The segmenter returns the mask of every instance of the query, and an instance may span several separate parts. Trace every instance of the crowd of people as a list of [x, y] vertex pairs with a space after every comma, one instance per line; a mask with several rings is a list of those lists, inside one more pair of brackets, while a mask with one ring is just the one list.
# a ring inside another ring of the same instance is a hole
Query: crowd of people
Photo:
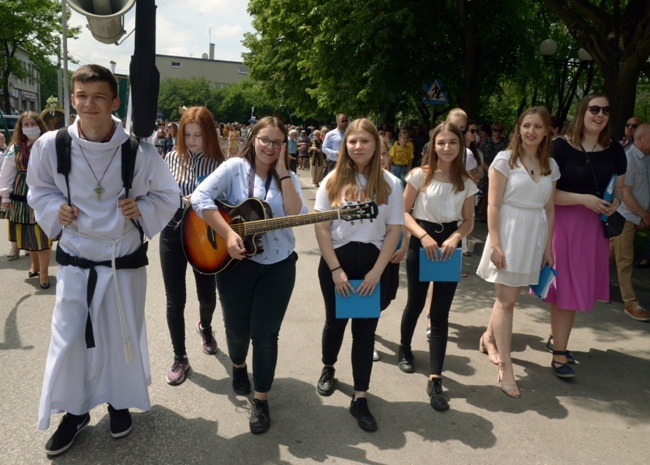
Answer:
[[[426, 390], [431, 407], [438, 412], [451, 408], [442, 384], [449, 329], [449, 316], [460, 276], [420, 282], [422, 262], [444, 262], [459, 254], [477, 219], [485, 215], [489, 232], [476, 274], [494, 285], [495, 303], [478, 347], [496, 366], [501, 390], [511, 398], [521, 397], [511, 356], [515, 305], [520, 294], [539, 282], [542, 267], [553, 267], [558, 274], [544, 299], [549, 307], [551, 370], [560, 379], [575, 377], [575, 357], [567, 348], [577, 312], [593, 311], [595, 300], [609, 300], [610, 240], [605, 235], [602, 221], [620, 211], [625, 220], [622, 232], [611, 240], [626, 313], [639, 321], [650, 320], [636, 298], [631, 283], [634, 231], [650, 227], [650, 126], [634, 118], [627, 122], [624, 141], [611, 141], [610, 102], [603, 93], [584, 96], [564, 135], [560, 135], [545, 107], [527, 108], [514, 124], [509, 138], [498, 121], [484, 130], [457, 108], [427, 135], [422, 126], [400, 129], [394, 141], [391, 126], [378, 127], [369, 119], [337, 114], [335, 128], [292, 128], [275, 117], [264, 117], [249, 127], [215, 124], [213, 115], [204, 107], [187, 107], [178, 122], [163, 123], [151, 143], [130, 137], [113, 113], [119, 105], [114, 76], [100, 65], [81, 66], [72, 77], [72, 102], [78, 117], [69, 127], [48, 133], [37, 113], [23, 113], [6, 149], [0, 174], [3, 215], [9, 220], [9, 239], [31, 255], [30, 277], [40, 277], [40, 288], [47, 289], [51, 241], [57, 240], [56, 259], [59, 264], [51, 342], [46, 361], [38, 425], [47, 430], [53, 413], [65, 413], [45, 447], [47, 456], [57, 456], [70, 448], [95, 407], [107, 403], [112, 437], [122, 438], [132, 431], [131, 407], [148, 411], [151, 378], [144, 314], [148, 239], [160, 233], [160, 255], [173, 360], [165, 380], [174, 387], [185, 381], [190, 365], [185, 344], [186, 270], [191, 261], [185, 253], [182, 223], [191, 210], [222, 240], [224, 268], [205, 274], [194, 268], [199, 313], [195, 327], [206, 355], [219, 351], [213, 328], [218, 293], [232, 369], [232, 390], [238, 395], [252, 395], [250, 433], [261, 434], [271, 427], [270, 396], [278, 355], [278, 339], [297, 275], [296, 239], [290, 227], [269, 227], [262, 233], [247, 232], [244, 220], [291, 217], [309, 214], [297, 172], [307, 169], [316, 192], [314, 229], [321, 256], [317, 273], [323, 300], [322, 370], [315, 383], [318, 394], [329, 397], [336, 388], [335, 368], [349, 319], [352, 330], [351, 360], [354, 392], [349, 410], [361, 429], [372, 432], [378, 427], [368, 401], [379, 315], [398, 293], [400, 262], [406, 257], [407, 298], [400, 325], [396, 366], [407, 375], [416, 371], [411, 345], [418, 318], [427, 305], [429, 346]], [[325, 216], [329, 211], [356, 207], [369, 201], [374, 206], [373, 221], [350, 222]], [[340, 315], [352, 295], [377, 297], [362, 301], [363, 316]], [[609, 183], [613, 185], [611, 198], [604, 195]], [[252, 345], [252, 368], [246, 363]], [[648, 267], [648, 255], [637, 266]]]

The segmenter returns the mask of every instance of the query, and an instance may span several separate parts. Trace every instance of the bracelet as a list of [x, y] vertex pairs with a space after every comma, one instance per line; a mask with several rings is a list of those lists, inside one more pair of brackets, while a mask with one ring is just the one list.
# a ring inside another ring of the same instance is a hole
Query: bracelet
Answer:
[[280, 182], [284, 180], [285, 179], [290, 179], [291, 177], [290, 175], [286, 175], [286, 176], [280, 178], [279, 180]]
[[428, 235], [428, 233], [426, 233], [420, 237], [419, 240], [421, 241], [424, 237]]
[[340, 266], [337, 267], [332, 269], [329, 271], [333, 272], [337, 270], [343, 268]]

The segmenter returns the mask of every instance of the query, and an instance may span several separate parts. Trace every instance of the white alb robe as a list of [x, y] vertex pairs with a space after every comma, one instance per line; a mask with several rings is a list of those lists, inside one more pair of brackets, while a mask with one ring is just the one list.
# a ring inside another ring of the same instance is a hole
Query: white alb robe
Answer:
[[[151, 381], [144, 312], [147, 280], [146, 268], [113, 270], [104, 266], [96, 267], [98, 277], [90, 311], [96, 347], [87, 349], [85, 338], [85, 326], [88, 313], [86, 293], [89, 270], [73, 266], [60, 266], [57, 275], [56, 303], [52, 320], [52, 333], [43, 382], [38, 424], [39, 429], [48, 429], [51, 414], [64, 411], [80, 415], [103, 403], [109, 403], [117, 409], [132, 408], [149, 410], [150, 404], [147, 388]], [[116, 204], [125, 194], [121, 172], [121, 146], [129, 136], [116, 118], [117, 129], [109, 142], [101, 143], [79, 139], [77, 121], [67, 129], [73, 140], [69, 178], [71, 203], [79, 209], [78, 219], [64, 229], [58, 245], [68, 254], [97, 262], [127, 255], [137, 250], [141, 245], [139, 233], [131, 221], [126, 219]], [[138, 149], [132, 187], [128, 196], [136, 199], [141, 215], [139, 222], [148, 238], [152, 238], [168, 223], [178, 208], [180, 191], [177, 184], [163, 160], [152, 145], [141, 141]], [[58, 174], [54, 131], [40, 137], [32, 150], [27, 179], [29, 187], [28, 202], [35, 211], [37, 222], [49, 237], [56, 237], [62, 229], [57, 217], [60, 205], [67, 202], [68, 192], [63, 175]], [[97, 176], [104, 191], [99, 200], [95, 191]], [[121, 306], [119, 311], [114, 275], [117, 279]], [[124, 355], [128, 347], [129, 356]]]

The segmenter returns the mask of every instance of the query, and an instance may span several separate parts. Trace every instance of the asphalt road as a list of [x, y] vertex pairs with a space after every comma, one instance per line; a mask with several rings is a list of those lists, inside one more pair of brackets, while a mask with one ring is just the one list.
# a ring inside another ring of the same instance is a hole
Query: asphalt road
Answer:
[[[227, 355], [220, 308], [215, 314], [214, 327], [220, 350], [216, 356], [203, 355], [194, 326], [198, 318], [198, 303], [190, 297], [186, 311], [188, 354], [193, 369], [184, 385], [168, 387], [164, 377], [174, 359], [165, 319], [165, 298], [158, 256], [158, 237], [151, 242], [146, 310], [153, 380], [150, 390], [152, 409], [148, 412], [134, 412], [134, 430], [128, 437], [116, 441], [109, 436], [108, 416], [104, 406], [91, 411], [91, 424], [78, 437], [72, 449], [52, 461], [45, 456], [43, 446], [58, 424], [59, 416], [54, 416], [49, 432], [36, 430], [39, 399], [55, 295], [56, 264], [51, 265], [51, 289], [42, 291], [36, 279], [27, 279], [28, 257], [13, 261], [0, 256], [0, 317], [4, 327], [0, 339], [0, 463], [14, 464], [60, 463], [64, 464], [197, 463], [236, 464], [415, 464], [432, 463], [455, 464], [648, 464], [650, 427], [650, 325], [634, 321], [623, 313], [614, 274], [612, 278], [612, 304], [598, 303], [594, 312], [578, 315], [569, 347], [578, 359], [576, 380], [565, 382], [551, 374], [551, 355], [543, 348], [549, 333], [549, 310], [532, 296], [521, 296], [515, 315], [513, 354], [516, 378], [523, 393], [521, 399], [509, 399], [498, 388], [496, 368], [477, 350], [479, 338], [488, 322], [494, 296], [493, 287], [474, 275], [487, 228], [479, 223], [471, 237], [475, 254], [464, 258], [463, 268], [471, 275], [461, 280], [452, 309], [444, 385], [452, 409], [442, 413], [431, 410], [425, 390], [428, 361], [424, 313], [420, 320], [414, 341], [416, 374], [404, 374], [395, 366], [400, 320], [406, 297], [404, 269], [397, 298], [381, 316], [375, 345], [382, 358], [374, 366], [368, 403], [380, 426], [374, 434], [361, 431], [347, 410], [353, 390], [350, 363], [351, 337], [348, 330], [337, 366], [338, 389], [330, 398], [319, 397], [314, 386], [321, 372], [320, 342], [325, 310], [316, 277], [319, 254], [312, 226], [295, 228], [299, 257], [297, 282], [280, 336], [278, 368], [270, 400], [272, 427], [266, 434], [251, 436], [248, 426], [250, 397], [234, 395], [230, 383], [231, 364]], [[641, 304], [650, 307], [650, 270], [634, 270]], [[305, 198], [311, 207], [315, 196], [307, 171], [300, 172]], [[5, 226], [0, 227], [1, 251], [8, 251]], [[194, 295], [193, 280], [188, 272], [189, 296]]]

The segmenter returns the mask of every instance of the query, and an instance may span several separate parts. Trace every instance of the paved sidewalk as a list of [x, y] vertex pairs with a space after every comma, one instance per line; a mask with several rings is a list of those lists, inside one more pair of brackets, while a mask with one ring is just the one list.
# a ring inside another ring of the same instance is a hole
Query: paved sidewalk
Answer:
[[[478, 350], [478, 340], [488, 322], [494, 296], [493, 287], [474, 275], [487, 227], [479, 222], [471, 238], [476, 247], [462, 267], [470, 274], [459, 286], [452, 309], [444, 385], [452, 409], [442, 414], [431, 409], [425, 390], [428, 356], [423, 313], [414, 338], [416, 374], [404, 374], [395, 366], [400, 320], [406, 297], [404, 273], [396, 301], [381, 315], [376, 345], [382, 359], [374, 365], [368, 403], [380, 426], [376, 433], [362, 432], [348, 411], [352, 388], [350, 361], [351, 338], [348, 330], [337, 366], [338, 389], [331, 397], [321, 398], [314, 387], [321, 371], [320, 346], [324, 309], [316, 272], [320, 256], [312, 226], [295, 228], [299, 257], [297, 282], [280, 336], [276, 380], [270, 397], [271, 429], [265, 434], [253, 437], [247, 428], [251, 397], [235, 396], [230, 385], [231, 363], [222, 350], [227, 351], [220, 309], [215, 313], [214, 327], [220, 350], [216, 356], [203, 355], [194, 327], [199, 316], [192, 279], [188, 270], [187, 347], [192, 370], [186, 383], [173, 388], [165, 383], [165, 375], [174, 360], [165, 318], [165, 298], [158, 256], [158, 237], [151, 242], [147, 305], [147, 320], [153, 381], [150, 390], [152, 411], [134, 413], [134, 430], [128, 437], [117, 440], [110, 438], [107, 412], [102, 406], [91, 411], [91, 424], [78, 437], [72, 449], [53, 461], [68, 464], [194, 463], [239, 464], [491, 464], [646, 464], [650, 459], [647, 445], [650, 434], [650, 325], [634, 321], [623, 313], [613, 267], [612, 304], [597, 304], [594, 312], [578, 315], [569, 347], [578, 359], [576, 380], [566, 382], [556, 378], [550, 370], [551, 355], [543, 348], [549, 333], [549, 310], [532, 296], [522, 296], [516, 310], [513, 343], [514, 369], [523, 397], [510, 400], [498, 387], [496, 369]], [[0, 225], [0, 281], [3, 285], [0, 313], [3, 330], [0, 336], [0, 461], [9, 464], [50, 463], [42, 448], [61, 418], [54, 415], [50, 431], [42, 432], [35, 427], [55, 293], [56, 263], [51, 268], [51, 289], [40, 290], [37, 279], [28, 279], [29, 258], [7, 261], [6, 222]], [[650, 307], [650, 270], [633, 271], [642, 306]], [[307, 171], [299, 171], [305, 197], [311, 208], [315, 194]]]

